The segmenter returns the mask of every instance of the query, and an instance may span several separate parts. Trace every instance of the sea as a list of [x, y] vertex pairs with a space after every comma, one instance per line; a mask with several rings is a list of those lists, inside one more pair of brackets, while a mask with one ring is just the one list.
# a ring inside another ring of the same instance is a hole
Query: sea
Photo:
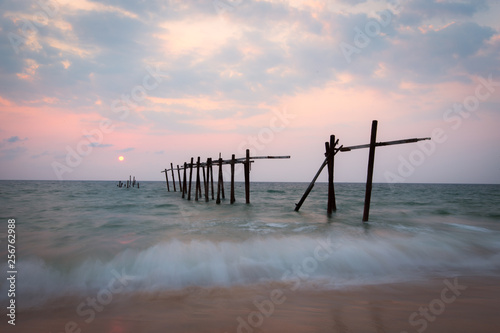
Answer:
[[[144, 181], [137, 187], [121, 188], [113, 181], [0, 181], [0, 215], [2, 223], [0, 230], [0, 271], [3, 277], [10, 270], [7, 263], [8, 219], [15, 219], [15, 237], [16, 302], [19, 309], [37, 308], [58, 298], [68, 296], [84, 298], [111, 287], [113, 281], [124, 281], [123, 285], [110, 290], [130, 294], [188, 290], [192, 288], [224, 288], [289, 282], [300, 288], [322, 290], [465, 275], [498, 276], [500, 271], [500, 185], [442, 184], [373, 184], [369, 222], [362, 222], [365, 185], [361, 183], [335, 183], [337, 211], [327, 216], [327, 183], [317, 183], [298, 213], [293, 210], [307, 188], [308, 183], [251, 182], [250, 204], [245, 203], [244, 183], [235, 183], [235, 204], [230, 203], [229, 185], [225, 184], [225, 197], [218, 205], [209, 192], [209, 202], [205, 201], [204, 190], [200, 199], [195, 201], [194, 187], [189, 201], [179, 191], [167, 190], [165, 182]], [[0, 304], [7, 304], [9, 284], [4, 277], [0, 283]]]

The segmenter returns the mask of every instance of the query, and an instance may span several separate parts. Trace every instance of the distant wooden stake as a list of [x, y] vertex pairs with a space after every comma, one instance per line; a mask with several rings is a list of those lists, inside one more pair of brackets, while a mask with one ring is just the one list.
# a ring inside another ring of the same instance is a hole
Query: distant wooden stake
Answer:
[[209, 161], [210, 167], [210, 174], [211, 190], [211, 194], [212, 200], [215, 200], [214, 193], [214, 189], [213, 172], [213, 162], [212, 158], [209, 158], [210, 162]]
[[370, 144], [368, 166], [366, 187], [365, 196], [364, 210], [363, 217], [362, 221], [364, 222], [368, 221], [369, 217], [369, 213], [371, 197], [372, 185], [373, 173], [375, 152], [376, 142], [377, 124], [378, 124], [377, 120], [373, 120], [372, 123]]
[[195, 195], [195, 201], [198, 201], [199, 195], [199, 190], [201, 185], [200, 184], [200, 157], [198, 157], [197, 160], [197, 165], [196, 167], [197, 171], [196, 178]]
[[182, 198], [185, 198], [185, 194], [187, 189], [187, 174], [186, 176], [187, 170], [187, 164], [185, 161], [183, 171], [183, 179], [182, 194]]
[[219, 165], [218, 180], [218, 184], [216, 204], [220, 204], [221, 202], [221, 193], [222, 169], [222, 161], [223, 161], [221, 157], [219, 157]]
[[170, 191], [169, 186], [168, 173], [166, 168], [164, 171], [165, 173], [167, 188], [168, 191]]
[[176, 186], [174, 172], [174, 168], [172, 162], [171, 164], [171, 169], [172, 179], [174, 190], [175, 193], [176, 191]]
[[234, 186], [234, 182], [235, 162], [235, 154], [232, 154], [231, 165], [231, 184], [230, 203], [233, 204], [234, 204], [235, 200]]
[[246, 204], [250, 204], [250, 150], [246, 148], [246, 157], [244, 165], [244, 170], [245, 186], [245, 190]]
[[208, 202], [209, 200], [209, 159], [207, 159], [206, 166], [207, 166], [206, 170], [207, 168], [206, 177], [205, 174], [205, 170], [203, 167], [203, 174], [205, 194], [205, 201]]
[[192, 179], [193, 165], [194, 159], [192, 156], [190, 166], [189, 180], [188, 191], [188, 200], [191, 200], [191, 193]]
[[180, 191], [182, 191], [182, 184], [181, 179], [180, 168], [178, 164], [177, 166], [177, 170], [178, 174], [179, 184]]

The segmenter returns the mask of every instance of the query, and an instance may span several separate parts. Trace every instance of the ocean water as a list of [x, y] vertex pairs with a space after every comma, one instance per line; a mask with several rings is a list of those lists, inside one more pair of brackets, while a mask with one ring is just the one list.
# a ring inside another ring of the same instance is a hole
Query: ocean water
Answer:
[[[229, 187], [225, 184], [226, 199], [218, 206], [214, 201], [194, 201], [194, 186], [191, 201], [181, 198], [181, 192], [167, 191], [165, 182], [141, 182], [141, 188], [117, 188], [116, 182], [96, 181], [0, 181], [0, 217], [4, 222], [0, 230], [0, 271], [7, 272], [7, 219], [16, 218], [17, 299], [19, 308], [37, 307], [59, 297], [91, 295], [107, 287], [116, 276], [126, 276], [125, 293], [152, 293], [197, 287], [201, 288], [245, 286], [277, 283], [300, 283], [300, 288], [329, 289], [348, 286], [409, 281], [443, 276], [500, 274], [500, 185], [374, 184], [369, 223], [361, 223], [364, 195], [364, 184], [340, 183], [335, 185], [338, 210], [330, 218], [326, 214], [327, 185], [318, 183], [298, 213], [293, 210], [308, 185], [304, 183], [251, 183], [251, 204], [245, 204], [243, 183], [236, 183], [236, 204], [229, 204]], [[4, 279], [0, 285], [0, 302], [6, 302], [8, 285]]]

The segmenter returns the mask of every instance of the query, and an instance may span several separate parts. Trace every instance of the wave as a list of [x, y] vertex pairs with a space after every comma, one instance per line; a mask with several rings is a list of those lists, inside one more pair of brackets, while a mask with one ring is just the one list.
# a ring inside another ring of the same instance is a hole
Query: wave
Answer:
[[[423, 233], [418, 235], [407, 236], [382, 234], [358, 235], [333, 234], [321, 237], [306, 236], [272, 237], [250, 239], [242, 242], [197, 240], [186, 241], [174, 240], [157, 244], [141, 251], [129, 249], [120, 253], [108, 261], [86, 259], [70, 268], [57, 267], [37, 258], [26, 260], [18, 263], [18, 282], [17, 289], [25, 307], [37, 306], [52, 298], [69, 295], [89, 295], [122, 280], [125, 292], [154, 292], [180, 289], [193, 286], [204, 287], [224, 287], [272, 282], [286, 282], [303, 281], [324, 288], [340, 287], [346, 285], [412, 280], [419, 276], [426, 276], [440, 274], [446, 275], [467, 272], [491, 271], [500, 268], [500, 244], [494, 238], [477, 240], [478, 244], [437, 234]], [[8, 286], [3, 281], [0, 298], [6, 297]], [[2, 270], [7, 272], [7, 266], [3, 265]]]

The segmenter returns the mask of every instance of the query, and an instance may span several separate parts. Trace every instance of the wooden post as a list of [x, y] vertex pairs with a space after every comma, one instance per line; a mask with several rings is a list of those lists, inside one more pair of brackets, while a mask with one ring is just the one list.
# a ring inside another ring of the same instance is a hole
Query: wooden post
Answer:
[[220, 196], [221, 192], [222, 170], [222, 159], [223, 158], [219, 157], [219, 164], [218, 181], [218, 186], [216, 204], [220, 204], [221, 203], [221, 199]]
[[213, 173], [213, 162], [212, 158], [209, 158], [209, 165], [210, 173], [211, 191], [211, 195], [213, 201], [215, 199], [214, 194], [214, 190]]
[[174, 190], [175, 193], [176, 191], [176, 186], [175, 181], [174, 170], [173, 163], [171, 163], [171, 169], [172, 179]]
[[207, 164], [206, 162], [207, 169], [206, 178], [205, 175], [205, 170], [203, 167], [203, 175], [205, 195], [205, 201], [208, 202], [209, 200], [209, 163], [209, 159], [207, 159]]
[[244, 165], [244, 170], [245, 186], [245, 190], [246, 204], [250, 204], [250, 150], [246, 148], [246, 157]]
[[168, 191], [170, 191], [169, 186], [168, 173], [166, 168], [164, 171], [166, 179], [166, 182]]
[[365, 196], [364, 210], [363, 217], [362, 221], [364, 222], [368, 221], [371, 197], [372, 185], [373, 172], [375, 152], [377, 125], [378, 124], [377, 120], [373, 120], [372, 122], [371, 135], [369, 153], [367, 177]]
[[221, 195], [222, 199], [225, 199], [224, 183], [223, 176], [222, 166], [224, 162], [221, 156], [221, 153], [219, 153], [219, 181], [221, 185], [220, 187], [221, 189]]
[[184, 162], [183, 175], [183, 179], [182, 194], [182, 198], [185, 198], [185, 196], [187, 189], [187, 174], [186, 176], [187, 170], [187, 164], [188, 163]]
[[327, 157], [328, 173], [328, 194], [327, 215], [331, 215], [333, 211], [336, 211], [335, 195], [334, 188], [334, 179], [333, 175], [334, 171], [334, 154], [330, 154], [330, 150], [335, 149], [335, 136], [331, 134], [330, 138], [330, 142], [325, 142], [326, 151], [325, 156]]
[[136, 180], [134, 175], [133, 179], [132, 186], [135, 187]]
[[199, 195], [199, 190], [201, 186], [200, 183], [200, 157], [198, 157], [197, 160], [197, 167], [196, 165], [197, 171], [196, 179], [195, 194], [195, 201], [198, 201]]
[[180, 191], [182, 191], [182, 184], [181, 179], [180, 168], [178, 164], [177, 166], [177, 170], [178, 174], [179, 184]]
[[230, 197], [230, 203], [233, 204], [234, 204], [235, 200], [234, 185], [235, 161], [235, 154], [232, 154], [231, 165], [231, 187], [230, 192], [231, 190]]
[[191, 200], [191, 191], [192, 179], [193, 165], [194, 159], [192, 156], [191, 160], [190, 167], [189, 181], [188, 190], [188, 200]]
[[[296, 205], [295, 209], [294, 210], [298, 212], [305, 201], [307, 197], [312, 190], [314, 186], [317, 179], [321, 173], [324, 168], [328, 163], [329, 156], [327, 156], [322, 164], [311, 182], [300, 200]], [[337, 150], [335, 149], [329, 150], [329, 154], [335, 154], [339, 151], [341, 150], [342, 146]]]

